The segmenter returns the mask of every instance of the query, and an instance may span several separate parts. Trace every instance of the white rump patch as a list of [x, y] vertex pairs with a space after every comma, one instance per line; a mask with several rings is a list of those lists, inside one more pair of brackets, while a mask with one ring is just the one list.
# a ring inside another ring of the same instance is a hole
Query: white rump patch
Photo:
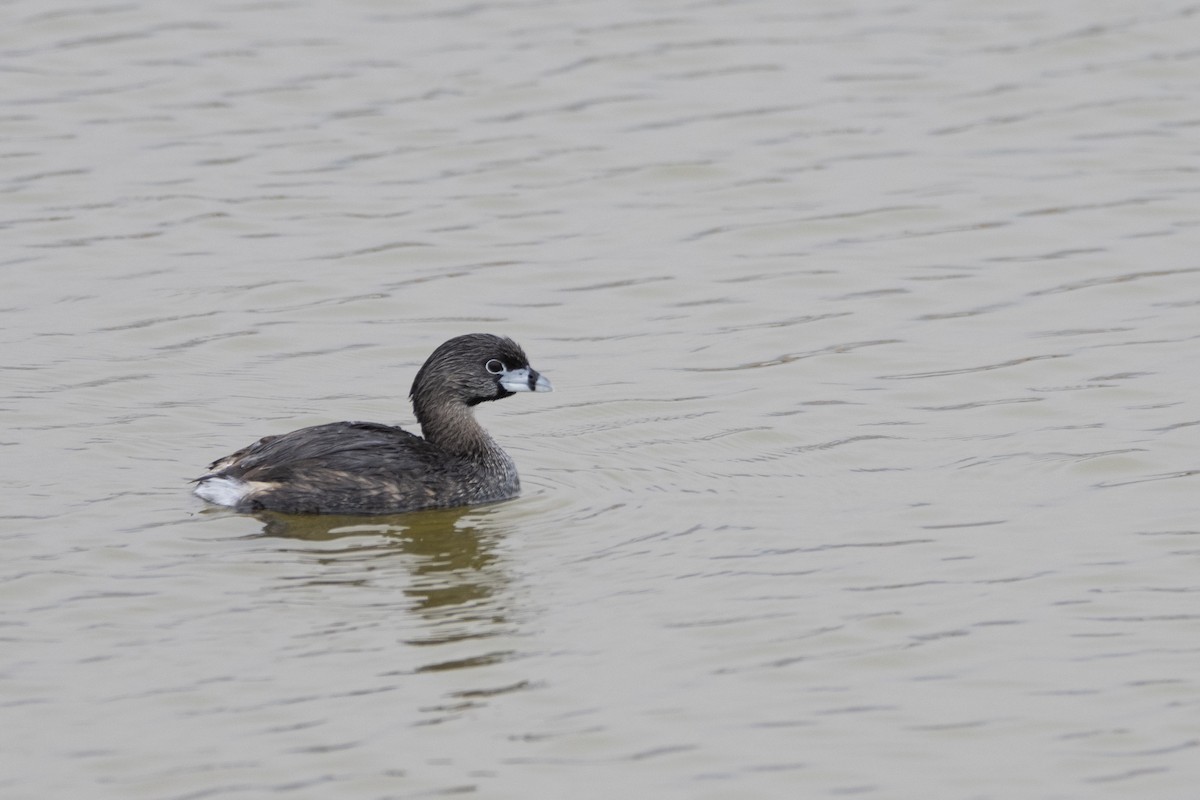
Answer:
[[202, 480], [194, 490], [194, 494], [214, 504], [231, 507], [236, 507], [241, 500], [255, 488], [250, 483], [233, 478], [221, 477], [215, 477]]

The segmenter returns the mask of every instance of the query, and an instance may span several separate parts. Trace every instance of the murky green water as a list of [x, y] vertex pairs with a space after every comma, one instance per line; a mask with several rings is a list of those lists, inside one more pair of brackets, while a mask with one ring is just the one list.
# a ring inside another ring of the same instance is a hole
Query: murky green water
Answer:
[[[1199, 263], [1197, 257], [1198, 16], [1189, 4], [885, 4], [551, 2], [465, 4], [301, 1], [275, 4], [10, 2], [0, 8], [0, 229], [3, 233], [0, 501], [0, 793], [6, 798], [612, 798], [1183, 798], [1199, 780], [1200, 581]], [[383, 518], [249, 518], [207, 508], [185, 486], [211, 460], [262, 435], [342, 418], [412, 423], [405, 395], [415, 370], [438, 342], [476, 329], [514, 336], [557, 391], [480, 408], [480, 417], [521, 467], [525, 495], [494, 507]]]

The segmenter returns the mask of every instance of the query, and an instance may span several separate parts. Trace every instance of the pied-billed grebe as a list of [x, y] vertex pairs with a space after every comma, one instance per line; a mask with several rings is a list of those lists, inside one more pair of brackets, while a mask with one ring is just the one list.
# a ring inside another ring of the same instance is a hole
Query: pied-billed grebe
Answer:
[[197, 479], [196, 494], [208, 501], [244, 512], [271, 510], [293, 513], [376, 514], [487, 503], [516, 497], [520, 488], [516, 465], [475, 420], [472, 406], [526, 391], [552, 391], [551, 383], [531, 367], [522, 349], [510, 339], [487, 334], [469, 334], [450, 339], [435, 350], [418, 371], [409, 394], [424, 438], [392, 426], [362, 422], [340, 422], [304, 428], [283, 435], [269, 436], [210, 465], [208, 473]]

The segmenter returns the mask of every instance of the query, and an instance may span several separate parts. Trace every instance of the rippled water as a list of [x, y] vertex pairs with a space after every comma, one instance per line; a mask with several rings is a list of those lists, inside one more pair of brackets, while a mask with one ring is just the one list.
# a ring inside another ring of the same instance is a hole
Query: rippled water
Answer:
[[[775, 798], [843, 796], [949, 798], [1190, 797], [1200, 776], [1200, 556], [1199, 183], [1200, 9], [1190, 3], [1038, 3], [546, 2], [24, 3], [0, 4], [0, 229], [3, 233], [0, 635], [0, 795], [6, 798], [535, 797]], [[478, 329], [514, 336], [558, 390], [480, 408], [480, 416], [521, 466], [525, 495], [494, 507], [372, 519], [247, 517], [207, 508], [185, 486], [207, 462], [262, 435], [341, 418], [412, 422], [405, 395], [415, 369], [444, 338]]]

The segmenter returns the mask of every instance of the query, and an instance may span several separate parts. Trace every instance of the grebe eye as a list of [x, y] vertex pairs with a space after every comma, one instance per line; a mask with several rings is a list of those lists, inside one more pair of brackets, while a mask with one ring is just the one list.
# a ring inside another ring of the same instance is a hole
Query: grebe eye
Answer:
[[486, 363], [485, 368], [490, 374], [498, 374], [505, 371], [505, 367], [503, 363], [496, 359], [491, 359]]

